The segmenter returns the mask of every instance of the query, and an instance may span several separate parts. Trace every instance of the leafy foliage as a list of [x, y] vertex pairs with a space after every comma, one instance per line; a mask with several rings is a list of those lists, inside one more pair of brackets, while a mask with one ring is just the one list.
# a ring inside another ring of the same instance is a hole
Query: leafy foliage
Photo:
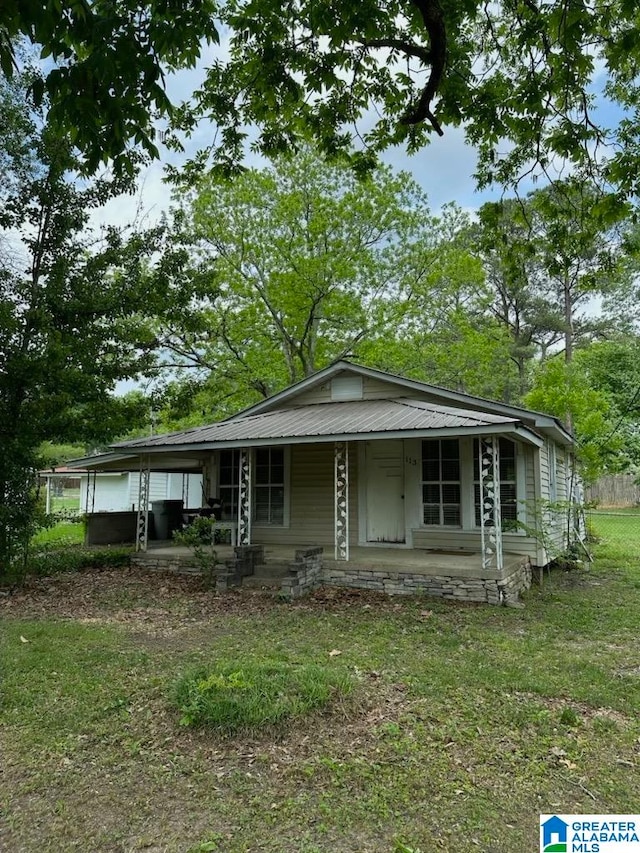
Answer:
[[82, 0], [72, 3], [17, 3], [11, 0], [0, 7], [0, 67], [5, 77], [12, 78], [18, 69], [14, 42], [23, 36], [42, 47], [39, 58], [52, 60], [53, 66], [44, 78], [36, 77], [32, 83], [32, 95], [37, 106], [46, 97], [50, 102], [49, 124], [64, 136], [70, 134], [72, 141], [85, 156], [84, 170], [92, 174], [102, 162], [112, 159], [120, 169], [133, 173], [136, 159], [129, 146], [140, 145], [151, 156], [158, 157], [152, 122], [155, 113], [169, 115], [172, 108], [165, 90], [165, 72], [194, 66], [200, 56], [203, 41], [217, 41], [218, 35], [213, 19], [216, 4], [210, 0], [177, 4], [159, 0], [141, 4], [127, 0], [116, 3]]
[[[406, 174], [395, 175], [382, 167], [371, 178], [359, 181], [345, 164], [326, 165], [309, 149], [297, 157], [281, 158], [265, 170], [250, 170], [230, 183], [210, 174], [202, 178], [195, 191], [179, 195], [183, 208], [177, 220], [180, 230], [178, 238], [195, 259], [187, 272], [182, 272], [153, 332], [180, 365], [191, 365], [212, 375], [205, 388], [211, 405], [226, 409], [263, 398], [338, 358], [356, 355], [364, 338], [384, 335], [399, 321], [411, 287], [402, 259], [419, 243], [431, 241], [428, 228], [435, 222], [418, 187]], [[175, 402], [189, 402], [190, 393], [176, 393]]]
[[201, 667], [187, 673], [176, 683], [173, 693], [174, 702], [182, 714], [181, 721], [184, 726], [205, 726], [226, 734], [234, 734], [243, 730], [258, 730], [279, 725], [291, 719], [301, 717], [324, 707], [334, 698], [348, 694], [352, 688], [351, 678], [343, 671], [315, 664], [293, 664], [280, 661], [236, 659], [232, 661], [218, 661], [214, 667]]
[[173, 540], [177, 545], [189, 547], [193, 550], [194, 559], [200, 570], [208, 586], [215, 586], [215, 570], [217, 559], [217, 553], [215, 547], [215, 529], [216, 519], [212, 517], [196, 517], [189, 525], [182, 529], [173, 533]]
[[[3, 362], [0, 374], [0, 430], [3, 452], [0, 462], [0, 575], [18, 571], [37, 521], [36, 471], [43, 465], [38, 450], [42, 442], [103, 441], [124, 430], [133, 412], [138, 412], [136, 401], [115, 399], [109, 394], [117, 380], [135, 375], [152, 360], [138, 333], [138, 313], [154, 301], [146, 279], [147, 259], [161, 241], [161, 229], [128, 237], [113, 227], [97, 238], [87, 227], [91, 212], [129, 187], [126, 181], [100, 179], [90, 184], [73, 180], [75, 162], [68, 141], [27, 111], [23, 95], [17, 87], [0, 86], [0, 117], [18, 123], [8, 126], [0, 119], [5, 134], [29, 132], [24, 145], [11, 149], [9, 179], [0, 194], [0, 244], [5, 247], [0, 260], [0, 354]], [[21, 245], [11, 240], [14, 233], [20, 233]]]
[[[415, 151], [449, 127], [464, 126], [467, 140], [479, 150], [478, 184], [509, 184], [526, 175], [555, 175], [567, 160], [580, 174], [602, 174], [610, 189], [603, 206], [613, 211], [637, 193], [640, 28], [633, 0], [578, 2], [514, 3], [508, 0], [488, 4], [475, 0], [444, 4], [431, 0], [364, 0], [342, 3], [338, 13], [332, 0], [242, 0], [172, 4], [163, 0], [60, 4], [22, 4], [5, 2], [0, 13], [0, 63], [5, 77], [14, 74], [15, 40], [25, 36], [55, 62], [45, 79], [34, 84], [36, 100], [46, 91], [52, 102], [52, 123], [72, 132], [90, 171], [108, 156], [131, 166], [129, 144], [138, 144], [157, 157], [150, 126], [156, 114], [170, 117], [178, 132], [193, 133], [203, 116], [215, 127], [215, 136], [192, 164], [191, 175], [197, 177], [211, 152], [217, 165], [228, 172], [238, 170], [251, 129], [254, 147], [268, 156], [292, 150], [311, 137], [327, 155], [350, 151], [358, 169], [371, 170], [376, 152], [400, 142]], [[174, 109], [165, 94], [165, 72], [196, 65], [204, 42], [218, 43], [222, 31], [226, 37], [206, 71], [204, 82], [187, 104]]]
[[27, 555], [26, 570], [29, 574], [44, 577], [50, 576], [62, 572], [77, 572], [92, 569], [106, 569], [127, 567], [130, 563], [131, 549], [119, 547], [87, 548], [62, 542], [36, 548]]

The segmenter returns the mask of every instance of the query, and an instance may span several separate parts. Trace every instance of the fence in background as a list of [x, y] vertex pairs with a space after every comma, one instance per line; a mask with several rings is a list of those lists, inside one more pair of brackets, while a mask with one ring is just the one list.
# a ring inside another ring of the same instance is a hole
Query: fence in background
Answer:
[[588, 503], [594, 503], [599, 507], [614, 507], [619, 508], [640, 507], [640, 482], [637, 475], [627, 474], [604, 475], [595, 483], [585, 488], [585, 498]]

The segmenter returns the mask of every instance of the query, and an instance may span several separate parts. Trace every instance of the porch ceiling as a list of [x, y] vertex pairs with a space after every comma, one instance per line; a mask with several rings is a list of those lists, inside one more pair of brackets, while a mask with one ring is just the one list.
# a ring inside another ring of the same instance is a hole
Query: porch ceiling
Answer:
[[[78, 469], [75, 476], [79, 476], [83, 473], [98, 471], [105, 473], [114, 473], [137, 472], [140, 468], [140, 459], [142, 454], [138, 451], [133, 451], [128, 453], [117, 452], [101, 454], [68, 462], [69, 467]], [[178, 453], [169, 451], [164, 447], [164, 451], [154, 455], [152, 471], [162, 473], [201, 473], [203, 465], [203, 454], [189, 448], [181, 449]]]

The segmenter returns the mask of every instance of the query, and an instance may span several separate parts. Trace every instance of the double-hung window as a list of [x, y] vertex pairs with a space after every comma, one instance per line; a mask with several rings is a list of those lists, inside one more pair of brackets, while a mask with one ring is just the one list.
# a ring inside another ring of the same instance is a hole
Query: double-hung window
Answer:
[[255, 454], [254, 520], [257, 524], [276, 525], [284, 525], [285, 503], [285, 452], [283, 447], [265, 447], [256, 449]]
[[[253, 520], [259, 524], [283, 525], [285, 512], [285, 473], [284, 448], [256, 448], [254, 457]], [[239, 469], [240, 451], [236, 449], [220, 450], [219, 463], [219, 495], [223, 504], [223, 520], [235, 520], [238, 516], [239, 486]]]
[[[505, 438], [498, 438], [499, 457], [500, 489], [500, 502], [502, 523], [504, 527], [515, 527], [518, 519], [517, 490], [517, 459], [515, 443]], [[479, 440], [474, 439], [474, 484], [475, 506], [475, 522], [478, 527], [481, 523], [479, 460]]]
[[461, 484], [459, 443], [457, 439], [433, 439], [422, 441], [422, 479], [423, 521], [424, 525], [461, 526]]

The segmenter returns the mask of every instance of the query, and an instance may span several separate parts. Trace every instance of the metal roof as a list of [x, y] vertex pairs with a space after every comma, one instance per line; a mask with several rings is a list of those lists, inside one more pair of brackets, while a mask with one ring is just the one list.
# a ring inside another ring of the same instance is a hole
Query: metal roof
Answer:
[[345, 360], [339, 360], [277, 393], [231, 416], [226, 420], [235, 420], [270, 410], [304, 392], [325, 382], [334, 376], [344, 372], [385, 381], [404, 387], [408, 394], [417, 392], [431, 395], [441, 399], [444, 404], [462, 405], [476, 412], [481, 411], [515, 418], [529, 426], [551, 432], [558, 441], [572, 445], [575, 440], [558, 419], [548, 414], [471, 395], [368, 367]]
[[516, 418], [438, 405], [414, 399], [400, 398], [325, 403], [308, 405], [267, 412], [174, 433], [142, 438], [115, 445], [121, 451], [214, 445], [230, 443], [293, 439], [303, 440], [312, 437], [368, 436], [374, 434], [440, 431], [471, 431], [488, 427], [513, 425], [519, 423]]

